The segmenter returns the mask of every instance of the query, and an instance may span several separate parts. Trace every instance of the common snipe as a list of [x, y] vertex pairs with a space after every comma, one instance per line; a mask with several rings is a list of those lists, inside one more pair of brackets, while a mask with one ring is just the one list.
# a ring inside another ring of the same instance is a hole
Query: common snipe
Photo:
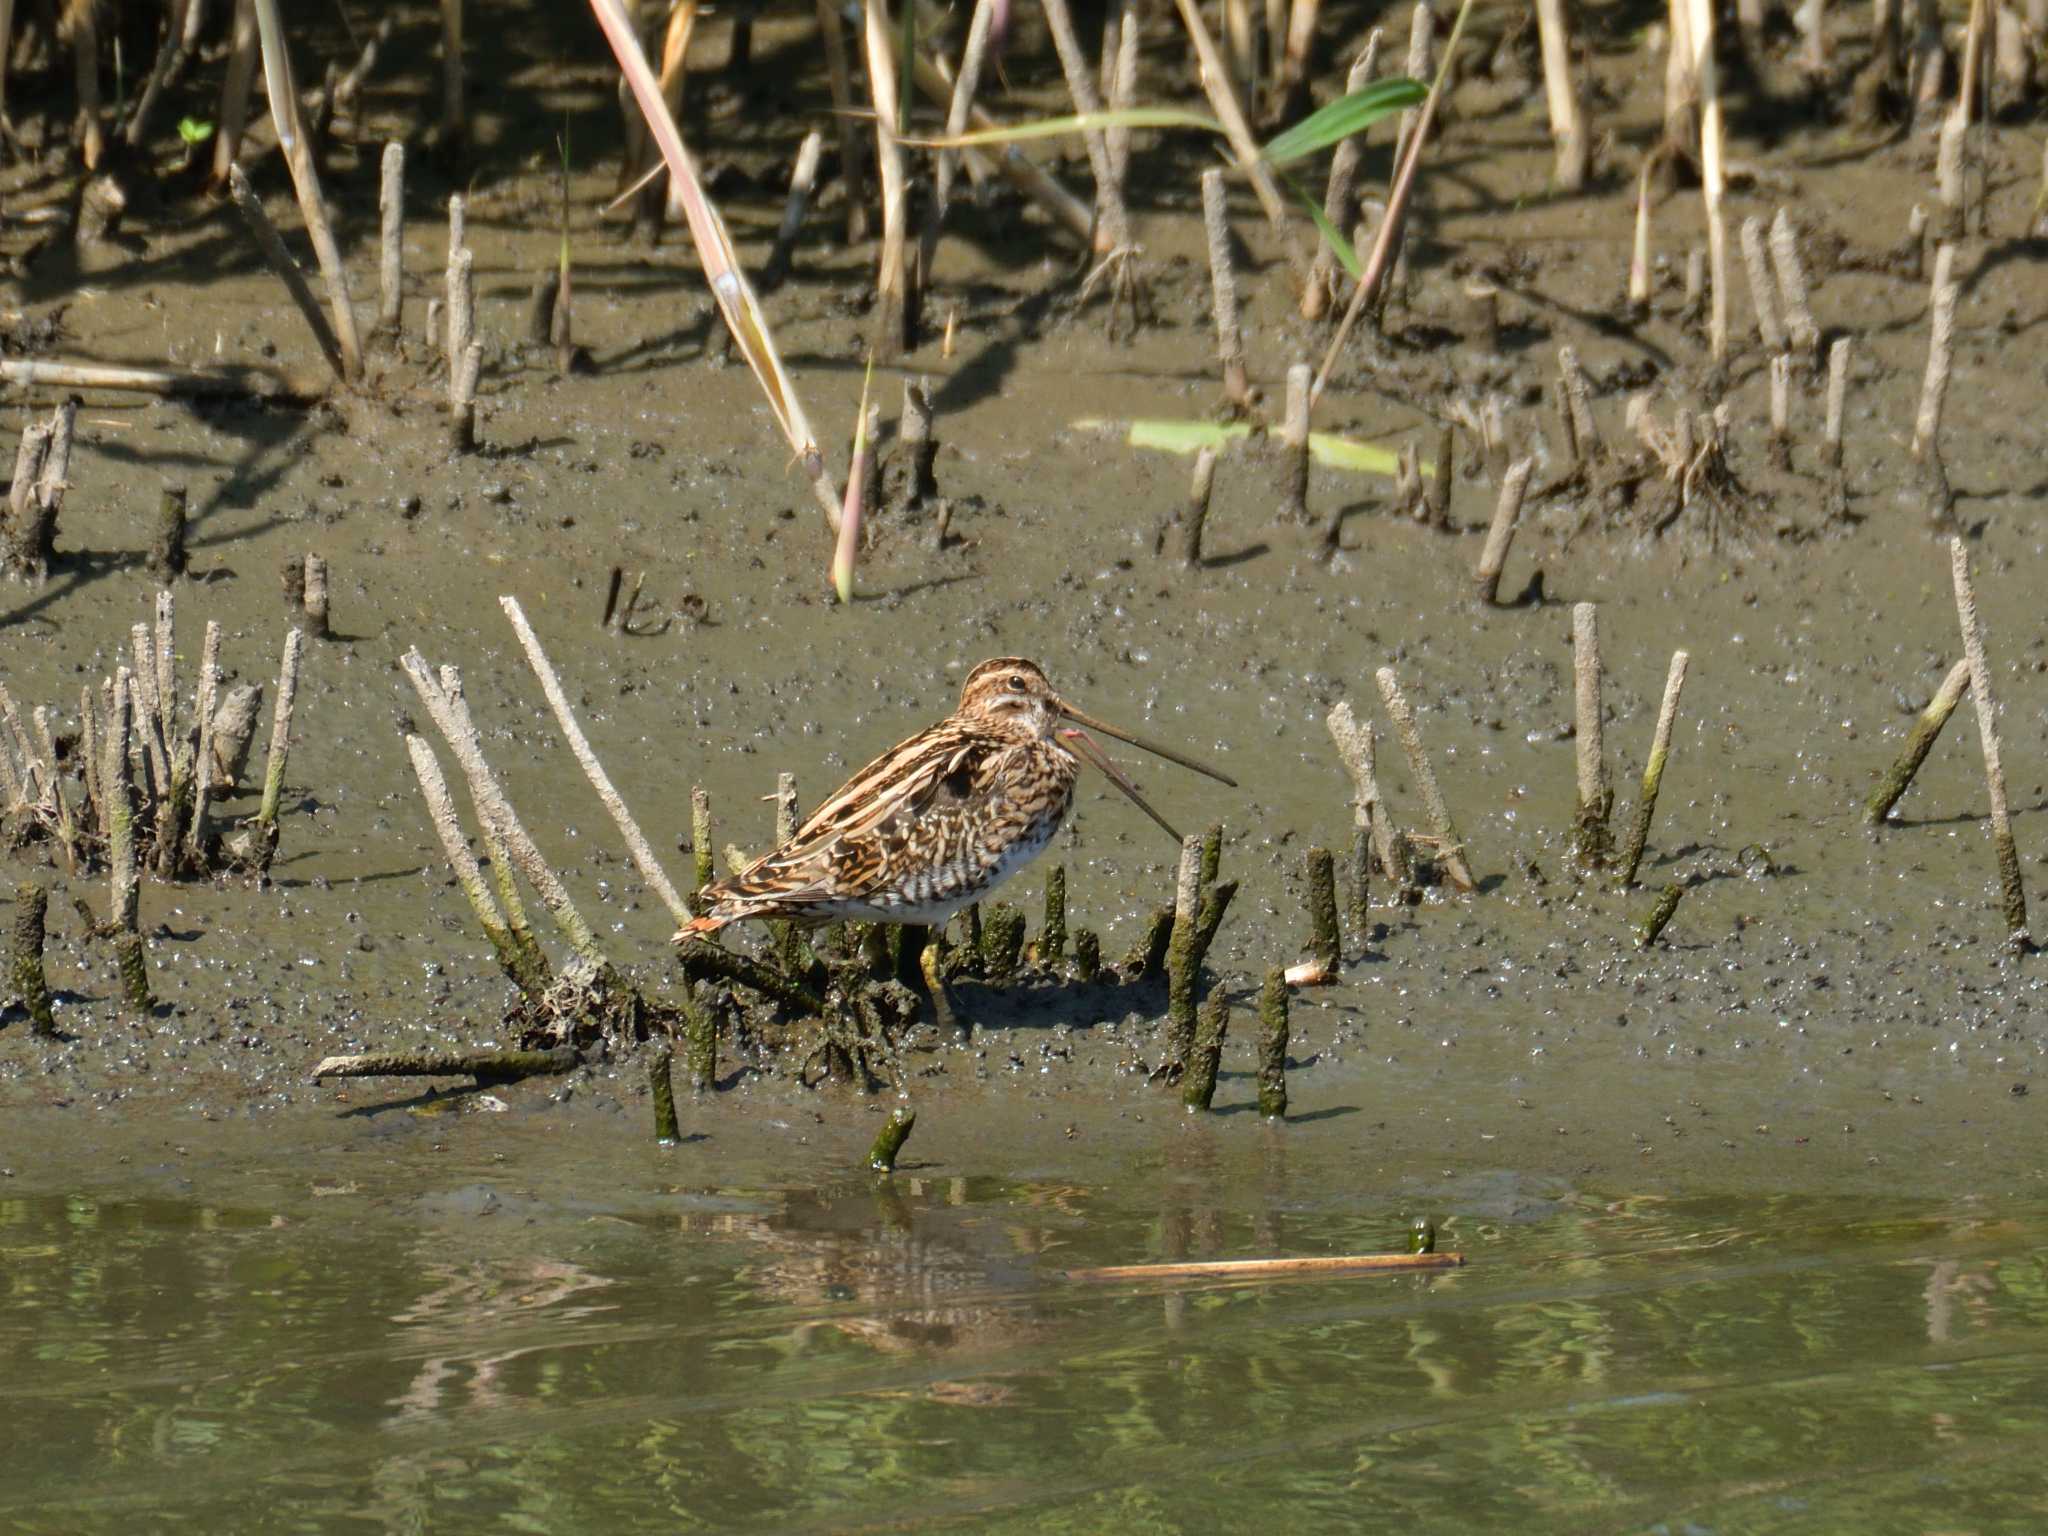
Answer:
[[823, 803], [788, 841], [735, 875], [708, 883], [693, 900], [694, 915], [676, 938], [710, 933], [737, 919], [758, 918], [941, 923], [1006, 880], [1044, 848], [1070, 808], [1081, 762], [1096, 766], [1172, 837], [1179, 838], [1083, 728], [1091, 728], [1235, 787], [1230, 776], [1092, 718], [1058, 696], [1035, 663], [1012, 657], [985, 661], [968, 673], [956, 712], [875, 759]]

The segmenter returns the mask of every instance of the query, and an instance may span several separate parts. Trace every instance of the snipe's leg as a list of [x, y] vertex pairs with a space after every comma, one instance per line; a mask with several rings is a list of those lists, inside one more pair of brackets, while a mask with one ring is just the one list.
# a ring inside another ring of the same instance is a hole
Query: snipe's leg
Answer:
[[959, 1043], [966, 1044], [971, 1036], [971, 1027], [954, 1009], [943, 970], [944, 948], [939, 931], [935, 929], [919, 955], [919, 966], [933, 1011], [935, 1023], [942, 1033], [949, 1034]]

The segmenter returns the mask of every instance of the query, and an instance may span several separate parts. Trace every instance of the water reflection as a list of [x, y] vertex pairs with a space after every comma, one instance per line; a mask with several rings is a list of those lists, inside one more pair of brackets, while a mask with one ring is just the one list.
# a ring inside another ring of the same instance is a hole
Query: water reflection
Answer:
[[0, 1527], [35, 1532], [159, 1527], [609, 1530], [651, 1524], [722, 1530], [1210, 1530], [1286, 1521], [1453, 1530], [1983, 1528], [2037, 1517], [2036, 1458], [2048, 1436], [2048, 1211], [1800, 1200], [1534, 1199], [1504, 1184], [1440, 1218], [1472, 1266], [1429, 1278], [1070, 1288], [1064, 1268], [1134, 1259], [1353, 1251], [1397, 1243], [1406, 1212], [1303, 1190], [1275, 1137], [1235, 1176], [1197, 1139], [1128, 1189], [949, 1177], [778, 1190], [660, 1189], [594, 1208], [480, 1183], [379, 1202], [348, 1195], [276, 1210], [183, 1200], [0, 1200], [0, 1403], [17, 1450], [0, 1490]]

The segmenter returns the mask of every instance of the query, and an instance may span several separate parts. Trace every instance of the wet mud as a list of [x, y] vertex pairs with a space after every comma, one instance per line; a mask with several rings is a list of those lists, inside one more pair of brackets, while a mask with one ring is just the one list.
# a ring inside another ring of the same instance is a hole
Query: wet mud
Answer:
[[[2006, 945], [1973, 715], [1960, 710], [1888, 827], [1866, 830], [1861, 805], [1961, 649], [1944, 543], [1907, 450], [1927, 338], [1927, 288], [1887, 263], [1932, 175], [1933, 138], [1818, 122], [1769, 77], [1737, 98], [1731, 221], [1788, 207], [1803, 232], [1820, 328], [1856, 345], [1846, 421], [1846, 518], [1820, 458], [1820, 386], [1796, 383], [1789, 469], [1768, 447], [1769, 368], [1738, 290], [1734, 357], [1718, 379], [1679, 293], [1688, 248], [1704, 240], [1696, 193], [1657, 206], [1651, 315], [1623, 315], [1637, 158], [1658, 132], [1657, 71], [1616, 18], [1595, 13], [1598, 120], [1614, 132], [1587, 195], [1552, 195], [1539, 93], [1498, 78], [1461, 86], [1430, 162], [1406, 288], [1338, 367], [1315, 427], [1431, 455], [1457, 402], [1504, 395], [1510, 443], [1539, 462], [1501, 590], [1531, 600], [1481, 608], [1471, 581], [1499, 478], [1462, 436], [1444, 527], [1407, 515], [1384, 479], [1313, 468], [1311, 514], [1340, 517], [1335, 558], [1286, 521], [1276, 467], [1249, 450], [1222, 459], [1199, 570], [1154, 554], [1154, 528], [1186, 495], [1189, 464], [1083, 422], [1214, 415], [1220, 406], [1195, 182], [1207, 148], [1141, 136], [1132, 187], [1154, 314], [1134, 339], [1111, 341], [1073, 242], [999, 193], [947, 235], [926, 302], [932, 338], [876, 385], [891, 420], [905, 375], [931, 379], [949, 539], [930, 512], [879, 516], [849, 606], [832, 601], [828, 535], [743, 366], [717, 364], [710, 302], [679, 235], [646, 249], [602, 218], [618, 136], [597, 38], [579, 22], [500, 61], [519, 110], [484, 104], [467, 188], [485, 354], [476, 455], [452, 458], [424, 316], [445, 252], [445, 174], [424, 170], [413, 192], [404, 337], [373, 353], [369, 388], [312, 406], [86, 395], [51, 580], [0, 601], [6, 686], [63, 714], [121, 658], [158, 585], [143, 568], [165, 482], [188, 487], [190, 570], [177, 584], [181, 653], [217, 618], [236, 677], [266, 678], [290, 624], [278, 572], [311, 552], [328, 561], [332, 636], [308, 645], [279, 853], [268, 884], [145, 883], [140, 902], [157, 1011], [124, 1011], [110, 949], [73, 918], [71, 897], [106, 898], [54, 869], [49, 962], [62, 1041], [33, 1040], [18, 1010], [0, 1028], [1, 1165], [31, 1183], [215, 1151], [286, 1162], [364, 1140], [487, 1137], [518, 1121], [572, 1166], [653, 1135], [644, 1064], [628, 1051], [566, 1077], [448, 1095], [397, 1082], [307, 1083], [332, 1052], [499, 1042], [509, 991], [444, 864], [400, 740], [419, 708], [396, 661], [409, 646], [460, 670], [492, 760], [616, 962], [660, 992], [671, 932], [571, 759], [496, 602], [519, 596], [610, 774], [678, 878], [687, 871], [691, 786], [709, 788], [720, 844], [767, 845], [779, 771], [813, 804], [871, 756], [946, 712], [975, 661], [1025, 654], [1081, 705], [1222, 764], [1239, 791], [1146, 763], [1141, 783], [1180, 826], [1224, 825], [1223, 872], [1243, 885], [1209, 963], [1238, 1006], [1209, 1135], [1255, 1123], [1252, 1003], [1262, 976], [1306, 944], [1304, 851], [1350, 846], [1349, 787], [1323, 721], [1341, 699], [1381, 727], [1380, 779], [1404, 828], [1424, 817], [1372, 683], [1391, 664], [1410, 693], [1480, 889], [1374, 906], [1333, 984], [1294, 997], [1289, 1126], [1380, 1188], [1498, 1169], [1624, 1188], [2010, 1190], [2041, 1179], [2042, 967]], [[2048, 799], [2048, 635], [2041, 630], [2042, 365], [2031, 346], [2048, 304], [2031, 223], [2033, 139], [2001, 128], [1986, 136], [1986, 231], [1959, 244], [1962, 296], [1943, 450], [1989, 633], [2023, 873], [2039, 883]], [[905, 1163], [975, 1170], [1113, 1169], [1189, 1132], [1177, 1095], [1156, 1086], [1164, 989], [1046, 982], [960, 991], [972, 1042], [917, 1036], [901, 1062], [919, 1117]], [[317, 379], [320, 353], [227, 210], [176, 197], [127, 217], [140, 249], [80, 273], [8, 230], [10, 348], [66, 359], [229, 364]], [[1659, 415], [1729, 406], [1727, 467], [1744, 501], [1740, 536], [1712, 543], [1685, 517], [1659, 537], [1611, 485], [1553, 489], [1570, 466], [1552, 395], [1561, 345], [1577, 350], [1606, 441], [1627, 449], [1626, 399], [1647, 390]], [[788, 1058], [727, 1055], [718, 1091], [682, 1108], [686, 1156], [725, 1168], [857, 1167], [891, 1098], [798, 1087]], [[1625, 825], [1672, 648], [1693, 659], [1639, 887], [1575, 873], [1570, 603], [1600, 604], [1609, 772]], [[827, 196], [768, 312], [830, 461], [842, 466], [863, 378], [872, 247], [842, 247], [843, 208]], [[750, 80], [720, 83], [694, 127], [745, 256], [761, 259], [817, 81], [779, 66], [807, 46], [795, 20], [760, 29]], [[1120, 955], [1171, 890], [1177, 849], [1101, 780], [1087, 780], [1071, 827], [1008, 894], [1034, 913], [1046, 868], [1066, 866], [1068, 915]], [[1243, 188], [1233, 188], [1251, 379], [1270, 403], [1326, 334], [1295, 317], [1285, 262]], [[360, 303], [372, 278], [377, 144], [411, 129], [424, 78], [400, 73], [329, 160]], [[552, 138], [566, 113], [575, 145], [576, 373], [524, 341], [529, 290], [555, 257]], [[1635, 928], [1668, 882], [1686, 893], [1659, 945], [1639, 951]], [[1476, 334], [1464, 286], [1481, 273], [1499, 289], [1497, 336]], [[622, 633], [602, 625], [614, 567], [642, 593]], [[6, 171], [11, 206], [56, 185], [21, 163]], [[273, 158], [257, 184], [288, 229], [290, 195]], [[11, 389], [6, 419], [17, 431], [50, 397]]]

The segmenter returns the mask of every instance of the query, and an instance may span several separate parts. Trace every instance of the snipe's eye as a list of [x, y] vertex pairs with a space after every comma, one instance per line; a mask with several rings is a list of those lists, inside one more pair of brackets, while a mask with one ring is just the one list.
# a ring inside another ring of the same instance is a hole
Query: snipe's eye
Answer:
[[1008, 685], [1011, 691], [1021, 693], [1026, 690], [1026, 682], [1020, 674], [1012, 674], [1008, 680]]

